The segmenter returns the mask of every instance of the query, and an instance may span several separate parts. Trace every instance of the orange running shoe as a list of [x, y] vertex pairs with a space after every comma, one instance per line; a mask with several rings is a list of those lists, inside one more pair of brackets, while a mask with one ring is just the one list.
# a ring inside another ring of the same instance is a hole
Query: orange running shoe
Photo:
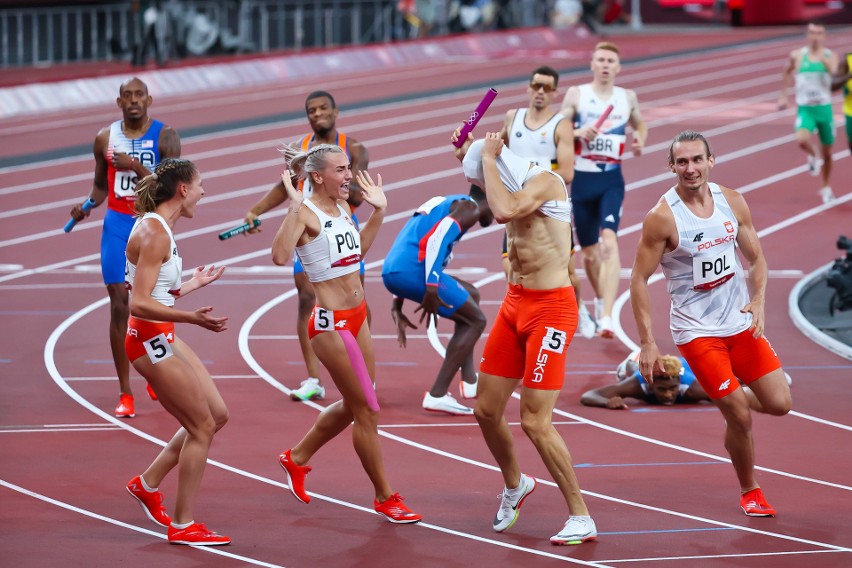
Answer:
[[182, 529], [178, 529], [169, 524], [168, 533], [168, 540], [170, 544], [180, 544], [202, 546], [214, 546], [230, 544], [231, 540], [227, 537], [207, 529], [205, 525], [201, 523], [193, 523], [189, 527]]
[[121, 418], [130, 418], [135, 417], [134, 400], [133, 395], [121, 394], [120, 397], [119, 403], [115, 409], [114, 416]]
[[158, 491], [150, 492], [146, 490], [141, 480], [141, 476], [136, 476], [128, 482], [126, 487], [128, 492], [137, 500], [148, 518], [158, 525], [169, 528], [171, 520], [162, 504], [163, 500], [163, 494]]
[[307, 494], [304, 487], [306, 475], [313, 469], [309, 466], [301, 466], [294, 463], [290, 457], [291, 449], [289, 449], [279, 456], [279, 463], [286, 473], [289, 487], [292, 493], [297, 499], [306, 504], [310, 502], [310, 498]]
[[776, 510], [767, 503], [761, 488], [756, 488], [741, 495], [740, 504], [744, 512], [747, 516], [766, 517], [772, 517], [776, 516]]
[[396, 492], [386, 500], [381, 503], [374, 499], [374, 508], [377, 513], [386, 517], [388, 521], [399, 524], [414, 523], [421, 521], [422, 517], [409, 509], [401, 502], [405, 499]]
[[146, 389], [148, 394], [150, 398], [154, 401], [158, 400], [156, 393], [155, 393], [150, 384], [146, 384]]

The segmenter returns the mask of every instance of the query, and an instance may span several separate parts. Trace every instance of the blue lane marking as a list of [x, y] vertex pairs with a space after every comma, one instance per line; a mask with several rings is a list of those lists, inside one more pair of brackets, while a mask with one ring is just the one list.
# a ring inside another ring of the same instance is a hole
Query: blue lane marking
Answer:
[[0, 358], [0, 363], [10, 363], [14, 361], [12, 359]]
[[711, 465], [726, 464], [728, 462], [708, 461], [706, 462], [663, 462], [641, 463], [606, 464], [595, 464], [591, 463], [577, 464], [574, 465], [575, 468], [591, 468], [614, 467], [650, 467], [671, 466], [694, 465]]
[[680, 529], [643, 530], [639, 531], [626, 531], [604, 532], [599, 532], [598, 535], [622, 535], [645, 534], [673, 533], [696, 532], [719, 531], [725, 531], [738, 530], [733, 527], [713, 527], [711, 528], [702, 528]]

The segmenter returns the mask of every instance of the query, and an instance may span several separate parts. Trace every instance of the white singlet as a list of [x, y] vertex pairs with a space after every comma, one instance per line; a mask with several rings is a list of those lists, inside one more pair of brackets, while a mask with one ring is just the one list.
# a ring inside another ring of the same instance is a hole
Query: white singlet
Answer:
[[[176, 296], [180, 293], [182, 274], [182, 260], [178, 253], [177, 246], [171, 229], [166, 221], [157, 213], [149, 212], [136, 220], [131, 230], [130, 236], [145, 219], [155, 219], [161, 223], [169, 236], [171, 252], [169, 259], [162, 264], [156, 283], [151, 293], [152, 298], [164, 305], [170, 307], [174, 305]], [[132, 291], [132, 287], [135, 279], [136, 265], [132, 263], [126, 259], [125, 278], [128, 289]]]
[[625, 146], [627, 125], [629, 121], [631, 109], [625, 88], [613, 87], [613, 93], [609, 100], [600, 99], [595, 93], [590, 84], [579, 85], [579, 95], [574, 122], [578, 128], [588, 125], [594, 125], [603, 114], [608, 105], [613, 104], [613, 109], [599, 130], [600, 134], [590, 142], [579, 137], [575, 138], [575, 170], [596, 173], [620, 168], [621, 161]]
[[707, 218], [699, 218], [685, 205], [673, 187], [663, 196], [673, 213], [679, 237], [678, 247], [662, 256], [661, 264], [671, 298], [670, 326], [675, 344], [681, 345], [699, 337], [725, 337], [732, 336], [749, 328], [752, 320], [751, 314], [739, 311], [749, 303], [749, 295], [743, 269], [736, 251], [736, 240], [738, 233], [738, 222], [720, 187], [712, 182], [709, 186], [714, 202], [714, 212]]
[[525, 120], [529, 109], [518, 109], [508, 132], [508, 146], [515, 154], [529, 159], [537, 165], [547, 169], [554, 169], [556, 165], [557, 154], [556, 150], [555, 131], [558, 125], [564, 118], [563, 114], [556, 113], [542, 126], [534, 130], [527, 127]]
[[311, 282], [319, 282], [328, 280], [360, 270], [361, 250], [360, 235], [354, 222], [344, 208], [338, 202], [337, 207], [341, 214], [336, 217], [332, 217], [323, 212], [313, 203], [309, 200], [304, 200], [304, 204], [318, 216], [322, 229], [321, 233], [312, 241], [295, 249], [305, 271]]

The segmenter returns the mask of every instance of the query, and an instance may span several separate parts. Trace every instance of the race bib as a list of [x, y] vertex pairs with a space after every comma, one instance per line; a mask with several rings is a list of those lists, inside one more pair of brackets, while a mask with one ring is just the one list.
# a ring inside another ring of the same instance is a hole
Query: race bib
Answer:
[[330, 248], [330, 262], [332, 267], [341, 266], [346, 266], [360, 262], [361, 256], [360, 236], [355, 228], [354, 223], [350, 230], [339, 232], [332, 232], [326, 233]]
[[590, 160], [601, 162], [619, 162], [623, 153], [626, 136], [622, 134], [600, 134], [591, 141], [582, 140], [582, 152], [581, 156]]
[[[143, 342], [143, 344], [151, 362], [154, 364], [158, 363], [173, 356], [172, 347], [167, 336], [163, 333]], [[173, 338], [171, 333], [168, 335]]]
[[693, 289], [698, 290], [710, 290], [730, 280], [734, 275], [736, 265], [735, 252], [735, 247], [731, 246], [724, 251], [715, 256], [711, 256], [697, 257], [693, 258]]
[[565, 331], [551, 327], [546, 327], [546, 332], [542, 340], [541, 346], [541, 350], [549, 351], [562, 354], [568, 342], [567, 334]]
[[796, 76], [796, 97], [797, 105], [802, 106], [810, 106], [831, 104], [830, 85], [830, 78], [827, 73], [798, 73]]
[[334, 312], [320, 307], [316, 307], [314, 313], [314, 329], [317, 331], [332, 331], [335, 329]]
[[138, 179], [136, 174], [131, 171], [116, 171], [115, 173], [113, 191], [115, 196], [121, 199], [135, 199], [135, 190]]

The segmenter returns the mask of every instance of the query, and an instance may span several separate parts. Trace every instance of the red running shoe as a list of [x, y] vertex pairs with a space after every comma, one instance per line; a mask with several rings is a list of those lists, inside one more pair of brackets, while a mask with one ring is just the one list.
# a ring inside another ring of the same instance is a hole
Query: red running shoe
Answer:
[[297, 499], [306, 504], [310, 502], [310, 498], [305, 490], [305, 481], [306, 475], [313, 469], [309, 466], [301, 466], [294, 463], [291, 458], [291, 449], [289, 449], [279, 456], [279, 463], [286, 473], [289, 487], [291, 492]]
[[168, 540], [170, 544], [180, 544], [202, 546], [214, 546], [230, 544], [231, 540], [227, 537], [214, 532], [207, 529], [205, 525], [201, 523], [193, 523], [189, 527], [182, 529], [178, 529], [170, 525], [168, 529]]
[[405, 499], [399, 493], [395, 493], [386, 500], [381, 503], [374, 499], [374, 508], [376, 512], [386, 517], [388, 521], [399, 524], [412, 523], [416, 523], [422, 520], [421, 515], [414, 513], [401, 502]]
[[766, 517], [772, 517], [776, 516], [776, 510], [767, 503], [761, 489], [756, 488], [741, 495], [740, 504], [744, 512], [747, 516]]
[[158, 525], [169, 528], [171, 520], [162, 504], [163, 498], [162, 493], [158, 491], [150, 492], [146, 491], [141, 481], [140, 476], [136, 476], [128, 482], [126, 487], [131, 496], [137, 500], [148, 518]]
[[134, 399], [132, 395], [122, 394], [121, 393], [119, 403], [115, 409], [114, 414], [116, 417], [123, 418], [131, 418], [135, 416]]
[[151, 400], [155, 401], [158, 400], [156, 393], [154, 391], [150, 385], [151, 384], [146, 384], [146, 389], [149, 396]]

